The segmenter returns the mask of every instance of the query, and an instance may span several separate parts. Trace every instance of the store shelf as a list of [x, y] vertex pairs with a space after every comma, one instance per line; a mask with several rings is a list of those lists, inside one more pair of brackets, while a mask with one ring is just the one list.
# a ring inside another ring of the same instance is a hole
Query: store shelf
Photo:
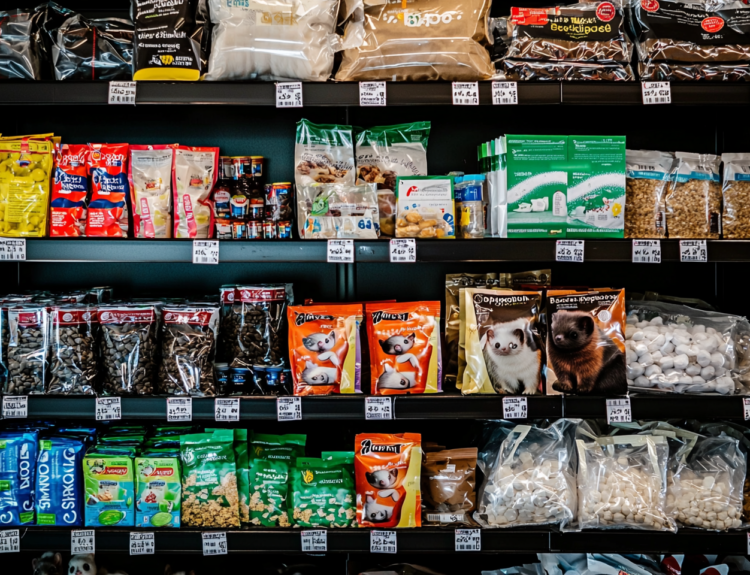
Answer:
[[[714, 395], [689, 396], [673, 394], [663, 395], [634, 395], [630, 397], [633, 420], [662, 420], [671, 418], [690, 419], [697, 419], [704, 421], [719, 419], [730, 420], [744, 420], [743, 398], [739, 396], [730, 397]], [[564, 411], [565, 417], [576, 418], [606, 418], [606, 399], [602, 397], [569, 397], [564, 399]]]
[[689, 529], [681, 529], [676, 533], [643, 531], [635, 530], [590, 530], [574, 533], [551, 532], [550, 537], [550, 552], [583, 553], [679, 553], [702, 554], [706, 553], [733, 554], [747, 554], [748, 534], [744, 531], [736, 531], [720, 533]]

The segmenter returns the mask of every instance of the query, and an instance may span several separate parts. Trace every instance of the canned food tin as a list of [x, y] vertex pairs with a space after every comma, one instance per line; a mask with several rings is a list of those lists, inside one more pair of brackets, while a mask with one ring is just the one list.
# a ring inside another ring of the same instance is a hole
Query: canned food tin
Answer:
[[264, 156], [250, 156], [251, 164], [251, 177], [258, 179], [263, 177]]
[[262, 225], [263, 233], [263, 239], [276, 239], [277, 236], [276, 231], [276, 223], [272, 221], [264, 221]]
[[262, 227], [261, 222], [257, 221], [248, 221], [246, 225], [246, 235], [247, 239], [258, 239], [262, 238]]
[[246, 239], [247, 237], [246, 223], [241, 220], [234, 220], [231, 222], [232, 234], [232, 239]]
[[291, 239], [291, 222], [287, 221], [277, 222], [277, 239]]

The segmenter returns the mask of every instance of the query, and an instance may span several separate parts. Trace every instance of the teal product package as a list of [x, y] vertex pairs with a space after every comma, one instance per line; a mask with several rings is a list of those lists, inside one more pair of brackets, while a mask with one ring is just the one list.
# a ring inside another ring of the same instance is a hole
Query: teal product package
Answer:
[[134, 505], [134, 486], [133, 459], [128, 456], [110, 455], [99, 452], [90, 452], [83, 458], [83, 468], [85, 492], [85, 525], [97, 527], [118, 526], [134, 526], [135, 522]]
[[136, 499], [135, 504], [135, 527], [151, 528], [158, 527], [180, 528], [181, 481], [179, 457], [167, 457], [143, 456], [135, 458]]
[[34, 492], [38, 439], [38, 433], [34, 431], [0, 432], [0, 526], [16, 526], [34, 523]]

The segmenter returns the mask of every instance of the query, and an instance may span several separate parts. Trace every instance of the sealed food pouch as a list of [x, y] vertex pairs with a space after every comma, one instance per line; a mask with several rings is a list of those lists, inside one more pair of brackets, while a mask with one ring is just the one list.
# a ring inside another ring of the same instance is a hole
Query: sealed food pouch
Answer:
[[675, 152], [676, 159], [666, 196], [666, 216], [669, 238], [719, 239], [721, 231], [721, 211], [722, 191], [719, 174], [720, 162], [719, 156], [708, 154], [699, 154]]
[[195, 147], [178, 146], [175, 150], [173, 168], [174, 218], [174, 238], [213, 238], [214, 226], [214, 214], [211, 193], [218, 177], [219, 148]]
[[87, 453], [83, 460], [83, 468], [85, 495], [85, 525], [98, 527], [109, 526], [135, 526], [133, 459], [131, 457], [105, 454], [97, 452], [96, 449]]
[[114, 238], [127, 237], [128, 227], [127, 200], [129, 189], [127, 174], [127, 168], [128, 144], [90, 144], [90, 151], [88, 164], [91, 177], [92, 192], [87, 214], [86, 229], [86, 237], [105, 237]]
[[298, 189], [297, 204], [298, 229], [301, 238], [308, 239], [342, 238], [363, 239], [377, 239], [379, 235], [378, 200], [374, 184], [364, 184], [351, 186], [340, 184], [311, 184]]
[[15, 9], [0, 11], [0, 52], [2, 56], [0, 63], [0, 80], [42, 80], [42, 44], [40, 34], [40, 29], [46, 16], [47, 4], [43, 4], [34, 9]]
[[170, 220], [172, 208], [172, 170], [174, 151], [174, 146], [168, 145], [142, 146], [134, 145], [130, 147], [129, 178], [131, 202], [133, 213], [133, 235], [137, 238], [172, 238], [172, 226]]
[[273, 461], [282, 465], [288, 469], [295, 465], [297, 458], [305, 456], [306, 435], [296, 434], [276, 435], [255, 433], [251, 431], [248, 435], [248, 458], [251, 465], [257, 460], [264, 460]]
[[0, 435], [0, 479], [0, 515], [5, 526], [15, 526], [34, 523], [35, 508], [34, 504], [35, 486], [35, 468], [39, 441], [37, 431], [2, 431]]
[[463, 525], [472, 525], [471, 516], [476, 506], [476, 470], [478, 449], [474, 447], [430, 452], [426, 452], [422, 470], [422, 512], [426, 523], [442, 525], [450, 524]]
[[626, 191], [625, 238], [665, 238], [667, 233], [665, 207], [665, 199], [667, 186], [674, 161], [674, 153], [644, 150], [626, 150]]
[[36, 524], [50, 526], [84, 526], [84, 512], [83, 497], [84, 489], [82, 460], [85, 453], [85, 441], [64, 437], [52, 437], [39, 440], [39, 451], [36, 463], [36, 486], [34, 499], [36, 512]]
[[50, 379], [47, 385], [46, 393], [52, 395], [58, 394], [71, 395], [96, 395], [99, 368], [98, 361], [98, 341], [100, 328], [97, 308], [83, 304], [53, 306], [50, 312]]
[[354, 478], [341, 459], [324, 460], [313, 458], [299, 458], [291, 471], [289, 500], [289, 508], [292, 513], [292, 520], [295, 525], [305, 528], [327, 528], [356, 526], [355, 522], [356, 512]]
[[455, 212], [453, 178], [438, 176], [399, 176], [397, 180], [396, 197], [397, 204], [396, 237], [455, 239]]
[[90, 150], [88, 145], [75, 145], [63, 144], [57, 156], [50, 205], [50, 237], [79, 237], [85, 234], [86, 211], [89, 191], [88, 174], [88, 157]]
[[8, 375], [3, 392], [9, 395], [20, 395], [43, 394], [46, 388], [49, 347], [49, 313], [46, 307], [33, 304], [21, 304], [8, 308], [8, 321], [7, 360]]
[[397, 527], [421, 527], [421, 464], [422, 458], [421, 435], [412, 433], [394, 434], [374, 434], [358, 434], [355, 439], [355, 472], [358, 524], [362, 527], [390, 528]]
[[440, 345], [440, 302], [415, 302], [411, 303], [379, 304], [366, 304], [366, 311], [371, 370], [371, 394], [379, 395], [437, 393], [442, 392], [442, 361]]
[[319, 125], [302, 118], [297, 124], [295, 146], [295, 182], [298, 188], [316, 183], [325, 184], [338, 184], [355, 185], [355, 167], [353, 137], [352, 127], [344, 125]]
[[250, 498], [249, 506], [250, 510], [250, 524], [269, 527], [291, 527], [288, 511], [289, 469], [284, 463], [266, 460], [258, 460], [251, 463], [248, 475]]
[[361, 359], [359, 330], [363, 313], [361, 304], [343, 305], [291, 306], [287, 312], [289, 327], [289, 351], [295, 395], [311, 395], [348, 394], [360, 392]]
[[723, 172], [723, 210], [722, 225], [723, 239], [750, 239], [750, 154], [722, 154]]
[[135, 527], [157, 527], [180, 528], [181, 479], [180, 474], [180, 460], [178, 456], [161, 455], [156, 452], [147, 452], [134, 459], [134, 469], [136, 483], [135, 492], [136, 500]]

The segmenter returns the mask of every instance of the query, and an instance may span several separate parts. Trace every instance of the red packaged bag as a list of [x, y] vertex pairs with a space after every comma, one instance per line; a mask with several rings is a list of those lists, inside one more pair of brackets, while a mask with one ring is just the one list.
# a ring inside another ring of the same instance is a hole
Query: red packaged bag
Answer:
[[56, 154], [56, 165], [52, 187], [50, 209], [50, 237], [79, 237], [84, 235], [86, 220], [86, 207], [89, 193], [88, 170], [89, 146], [85, 144], [79, 145], [62, 144]]
[[128, 226], [127, 201], [129, 190], [127, 171], [128, 144], [89, 144], [90, 150], [88, 163], [92, 189], [91, 200], [89, 204], [86, 222], [86, 237], [109, 237], [114, 238], [127, 237]]

